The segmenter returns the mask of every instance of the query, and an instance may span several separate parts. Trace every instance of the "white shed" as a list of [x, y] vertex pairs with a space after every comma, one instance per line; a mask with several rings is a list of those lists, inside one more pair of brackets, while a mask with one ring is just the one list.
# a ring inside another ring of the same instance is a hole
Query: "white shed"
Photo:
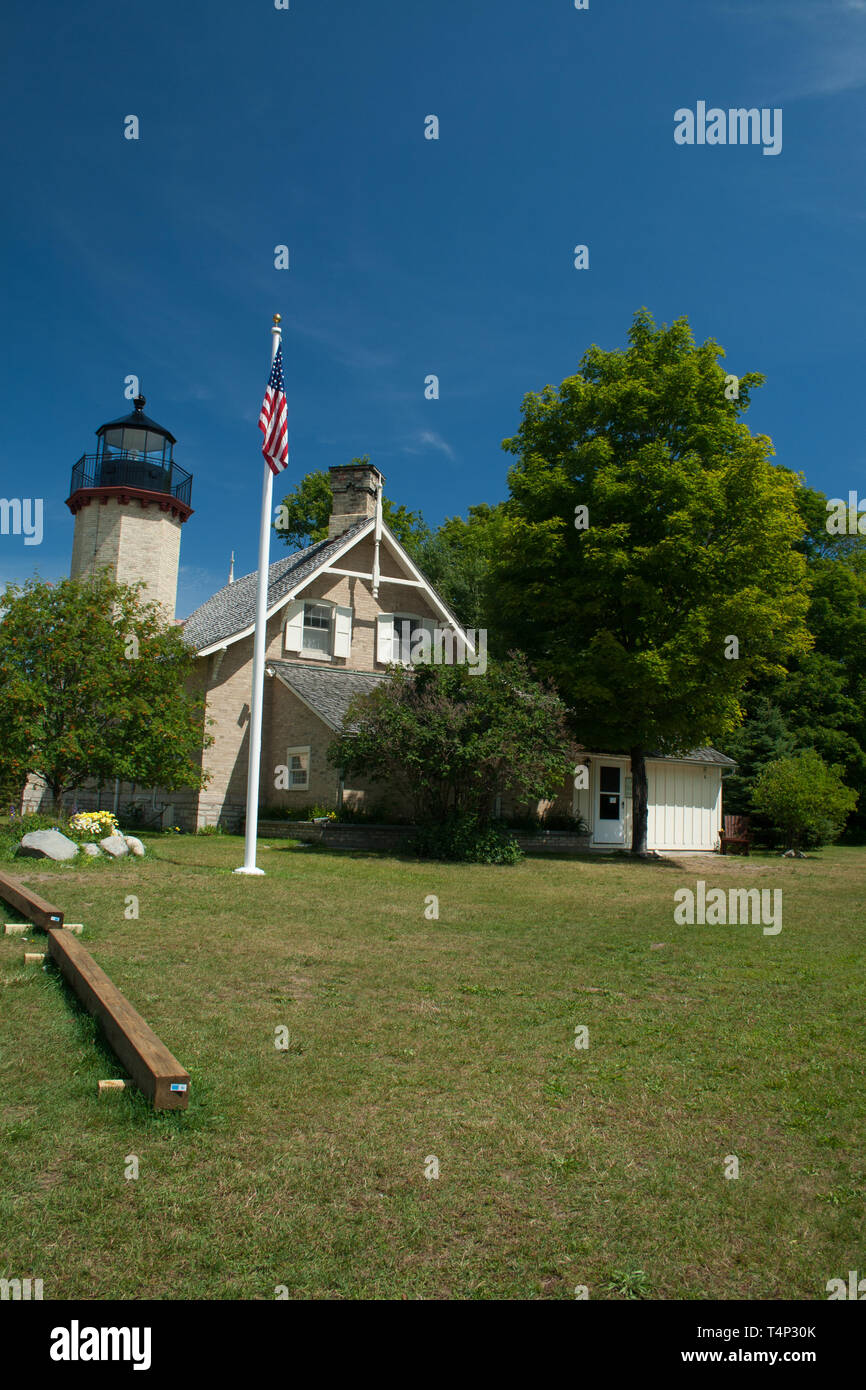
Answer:
[[[733, 760], [711, 748], [700, 748], [680, 758], [657, 756], [647, 758], [648, 799], [648, 848], [658, 850], [717, 850], [722, 826], [722, 773], [737, 766]], [[581, 815], [591, 829], [591, 847], [600, 849], [630, 846], [632, 831], [632, 786], [630, 758], [593, 752], [581, 755], [580, 763], [587, 770], [574, 776], [573, 813]]]

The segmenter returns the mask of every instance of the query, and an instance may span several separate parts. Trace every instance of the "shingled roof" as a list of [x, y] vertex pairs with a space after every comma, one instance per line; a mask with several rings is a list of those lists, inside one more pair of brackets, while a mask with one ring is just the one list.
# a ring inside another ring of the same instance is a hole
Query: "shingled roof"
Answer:
[[679, 757], [656, 753], [651, 755], [652, 760], [683, 761], [733, 767], [738, 765], [735, 760], [711, 747], [701, 747], [692, 750]]
[[355, 695], [368, 693], [377, 687], [385, 677], [385, 672], [359, 671], [340, 667], [318, 666], [277, 660], [268, 662], [268, 669], [273, 669], [281, 681], [295, 693], [333, 730], [341, 730], [350, 702]]
[[[680, 755], [665, 754], [656, 751], [647, 753], [645, 758], [649, 761], [663, 761], [686, 762], [733, 767], [739, 766], [735, 760], [711, 747], [699, 747]], [[580, 751], [596, 756], [603, 756], [607, 754], [614, 757], [627, 757], [628, 753], [623, 750], [616, 751], [593, 748], [586, 748], [582, 745], [578, 745]]]
[[[198, 652], [254, 627], [258, 572], [254, 571], [225, 586], [191, 614], [183, 625], [184, 640]], [[336, 538], [323, 540], [274, 562], [269, 568], [267, 607], [269, 611], [301, 582], [322, 566], [351, 539], [369, 525], [369, 519], [364, 518], [354, 523]]]

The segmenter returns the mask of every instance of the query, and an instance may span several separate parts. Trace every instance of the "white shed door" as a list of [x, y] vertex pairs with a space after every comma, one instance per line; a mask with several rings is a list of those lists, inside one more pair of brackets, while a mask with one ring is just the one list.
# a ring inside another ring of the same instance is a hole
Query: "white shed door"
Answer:
[[715, 849], [720, 821], [721, 776], [719, 767], [714, 765], [699, 766], [685, 763], [648, 761], [648, 849]]
[[596, 810], [594, 833], [594, 841], [598, 844], [622, 844], [624, 837], [624, 819], [623, 768], [618, 764], [600, 762], [597, 767]]

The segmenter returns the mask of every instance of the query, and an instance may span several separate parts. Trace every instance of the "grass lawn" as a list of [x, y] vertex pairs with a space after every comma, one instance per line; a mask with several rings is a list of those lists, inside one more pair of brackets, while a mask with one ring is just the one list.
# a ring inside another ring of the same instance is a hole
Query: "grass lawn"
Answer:
[[[826, 1280], [866, 1269], [863, 1062], [865, 849], [830, 849], [802, 862], [762, 856], [638, 864], [623, 860], [529, 860], [516, 867], [446, 866], [273, 843], [259, 852], [264, 879], [232, 877], [243, 850], [237, 837], [146, 837], [148, 858], [70, 866], [23, 860], [3, 865], [86, 926], [83, 942], [193, 1076], [188, 1111], [155, 1114], [133, 1090], [98, 1097], [97, 1079], [123, 1074], [53, 970], [24, 965], [21, 937], [0, 937], [0, 1277], [42, 1277], [47, 1298], [272, 1299], [279, 1284], [298, 1298], [567, 1298], [586, 1284], [591, 1298], [826, 1299]], [[674, 926], [674, 891], [699, 879], [718, 886], [784, 888], [783, 931], [774, 937], [757, 926]], [[424, 918], [426, 895], [439, 895], [439, 921]], [[725, 1179], [725, 1156], [739, 1157], [740, 1178]], [[575, 1050], [576, 1026], [589, 1026], [589, 1049]], [[139, 920], [123, 916], [128, 894], [139, 897]], [[125, 1179], [128, 1155], [139, 1157], [140, 1178]], [[274, 1048], [279, 1025], [289, 1028], [288, 1050]], [[425, 1178], [425, 1161], [436, 1155], [440, 1177]]]

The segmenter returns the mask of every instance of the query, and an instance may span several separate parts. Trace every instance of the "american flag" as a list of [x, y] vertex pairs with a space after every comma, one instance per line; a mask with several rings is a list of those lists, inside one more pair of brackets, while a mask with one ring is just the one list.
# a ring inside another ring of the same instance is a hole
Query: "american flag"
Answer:
[[287, 405], [284, 387], [282, 360], [282, 348], [280, 343], [274, 358], [271, 373], [260, 413], [259, 426], [264, 436], [262, 451], [264, 458], [273, 473], [277, 474], [288, 466]]

